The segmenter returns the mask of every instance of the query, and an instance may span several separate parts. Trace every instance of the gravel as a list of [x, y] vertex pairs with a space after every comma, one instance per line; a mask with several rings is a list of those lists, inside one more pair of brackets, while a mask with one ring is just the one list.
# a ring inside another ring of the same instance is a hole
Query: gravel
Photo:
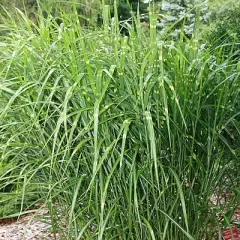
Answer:
[[[15, 221], [8, 222], [0, 224], [0, 240], [58, 240], [60, 239], [58, 234], [55, 234], [55, 238], [54, 235], [51, 231], [51, 224], [47, 220], [43, 222], [37, 219], [36, 215], [30, 215], [22, 217], [21, 218]], [[44, 214], [45, 216], [46, 212], [46, 210]]]

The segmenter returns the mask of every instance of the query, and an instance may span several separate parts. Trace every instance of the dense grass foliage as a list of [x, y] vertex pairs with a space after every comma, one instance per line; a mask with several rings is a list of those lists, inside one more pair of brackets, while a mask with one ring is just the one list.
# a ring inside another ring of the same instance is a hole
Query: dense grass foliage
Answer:
[[218, 1], [214, 1], [210, 4], [209, 13], [209, 22], [208, 26], [205, 26], [202, 32], [202, 38], [208, 40], [214, 49], [215, 48], [222, 45], [225, 45], [224, 51], [227, 56], [229, 55], [229, 52], [234, 52], [238, 51], [238, 54], [234, 57], [239, 58], [239, 53], [240, 49], [239, 45], [240, 37], [240, 32], [239, 27], [235, 20], [240, 18], [240, 2], [231, 0], [225, 1], [220, 0]]
[[[193, 38], [184, 40], [183, 33], [176, 43], [161, 42], [156, 33], [156, 17], [150, 12], [150, 32], [143, 31], [140, 24], [139, 16], [135, 19], [136, 31], [130, 30], [129, 38], [119, 35], [119, 25], [116, 17], [114, 23], [109, 21], [109, 10], [106, 6], [103, 10], [104, 25], [102, 29], [89, 30], [80, 25], [77, 14], [70, 15], [62, 14], [60, 26], [50, 15], [46, 20], [40, 15], [36, 26], [20, 11], [18, 20], [4, 20], [1, 25], [0, 64], [0, 108], [1, 200], [20, 197], [21, 212], [25, 210], [25, 206], [30, 199], [46, 203], [49, 208], [54, 230], [60, 231], [63, 239], [199, 239], [205, 237], [211, 239], [214, 231], [222, 227], [217, 220], [216, 215], [223, 214], [223, 224], [229, 224], [229, 220], [238, 203], [239, 191], [236, 178], [228, 185], [233, 178], [229, 169], [236, 168], [239, 160], [240, 107], [239, 102], [240, 66], [232, 56], [222, 57], [221, 48], [211, 53], [198, 42], [198, 33], [196, 29]], [[233, 197], [228, 206], [228, 211], [223, 213], [221, 208], [210, 204], [209, 199], [214, 192], [221, 190], [222, 186], [232, 189]]]

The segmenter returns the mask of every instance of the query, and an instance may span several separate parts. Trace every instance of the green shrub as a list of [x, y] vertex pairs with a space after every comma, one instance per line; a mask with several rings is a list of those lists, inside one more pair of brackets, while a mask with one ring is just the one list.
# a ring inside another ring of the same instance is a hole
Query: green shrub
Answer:
[[[237, 19], [240, 19], [240, 3], [232, 0], [224, 1], [219, 0], [217, 1], [213, 1], [210, 5], [209, 13], [210, 11], [209, 19], [209, 23], [207, 27], [203, 31], [202, 37], [204, 42], [205, 40], [210, 43], [213, 49], [220, 46], [225, 54], [225, 56], [229, 56], [229, 52], [232, 54], [240, 50], [239, 44], [240, 40], [240, 32], [239, 25]], [[238, 59], [239, 53], [234, 57]]]
[[163, 0], [161, 7], [161, 16], [157, 25], [159, 30], [159, 34], [160, 34], [166, 37], [174, 39], [178, 39], [183, 30], [185, 35], [189, 38], [192, 36], [197, 20], [203, 24], [207, 22], [208, 16], [208, 6], [205, 1], [193, 0]]

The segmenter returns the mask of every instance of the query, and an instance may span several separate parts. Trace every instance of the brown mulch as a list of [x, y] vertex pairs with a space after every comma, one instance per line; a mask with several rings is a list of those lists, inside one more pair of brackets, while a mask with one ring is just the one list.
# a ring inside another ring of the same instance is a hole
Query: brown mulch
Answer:
[[[218, 219], [220, 225], [224, 220], [223, 214], [225, 214], [232, 197], [233, 197], [233, 193], [230, 191], [224, 191], [220, 193], [220, 194], [216, 192], [217, 193], [213, 194], [209, 200], [209, 203], [213, 206], [215, 206], [222, 207], [221, 211], [216, 214], [216, 218]], [[230, 226], [222, 229], [222, 239], [225, 240], [240, 240], [240, 205], [235, 212], [230, 220]], [[217, 235], [217, 231], [216, 229], [216, 234], [214, 238], [214, 240], [218, 239]]]

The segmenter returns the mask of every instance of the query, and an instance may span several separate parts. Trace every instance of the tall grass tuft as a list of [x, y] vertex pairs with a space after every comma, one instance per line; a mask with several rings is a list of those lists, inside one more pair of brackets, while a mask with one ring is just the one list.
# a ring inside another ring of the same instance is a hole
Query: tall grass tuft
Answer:
[[[49, 209], [53, 230], [60, 232], [62, 239], [194, 239], [212, 239], [215, 230], [221, 231], [217, 218], [222, 209], [218, 206], [211, 205], [209, 199], [217, 190], [221, 189], [225, 180], [232, 181], [230, 169], [239, 161], [240, 119], [239, 93], [240, 79], [239, 65], [230, 54], [227, 59], [221, 57], [221, 47], [210, 53], [207, 48], [198, 43], [197, 34], [191, 39], [182, 38], [175, 43], [160, 40], [156, 31], [156, 16], [150, 10], [150, 31], [141, 28], [140, 16], [133, 17], [133, 24], [129, 31], [129, 36], [122, 36], [119, 32], [119, 24], [115, 5], [115, 17], [113, 22], [109, 16], [109, 7], [103, 6], [103, 27], [88, 28], [80, 24], [77, 14], [69, 15], [61, 12], [57, 22], [50, 14], [45, 18], [39, 13], [36, 25], [17, 9], [17, 19], [3, 19], [1, 24], [0, 63], [0, 140], [1, 166], [14, 165], [1, 174], [1, 198], [6, 195], [15, 199], [17, 193], [21, 200], [20, 214], [26, 210], [26, 199], [34, 193], [35, 201], [45, 202]], [[239, 189], [234, 178], [230, 188], [234, 196], [228, 206], [230, 211], [224, 215], [224, 225], [228, 223], [234, 208], [238, 205]], [[5, 189], [9, 185], [14, 186], [15, 195]]]

